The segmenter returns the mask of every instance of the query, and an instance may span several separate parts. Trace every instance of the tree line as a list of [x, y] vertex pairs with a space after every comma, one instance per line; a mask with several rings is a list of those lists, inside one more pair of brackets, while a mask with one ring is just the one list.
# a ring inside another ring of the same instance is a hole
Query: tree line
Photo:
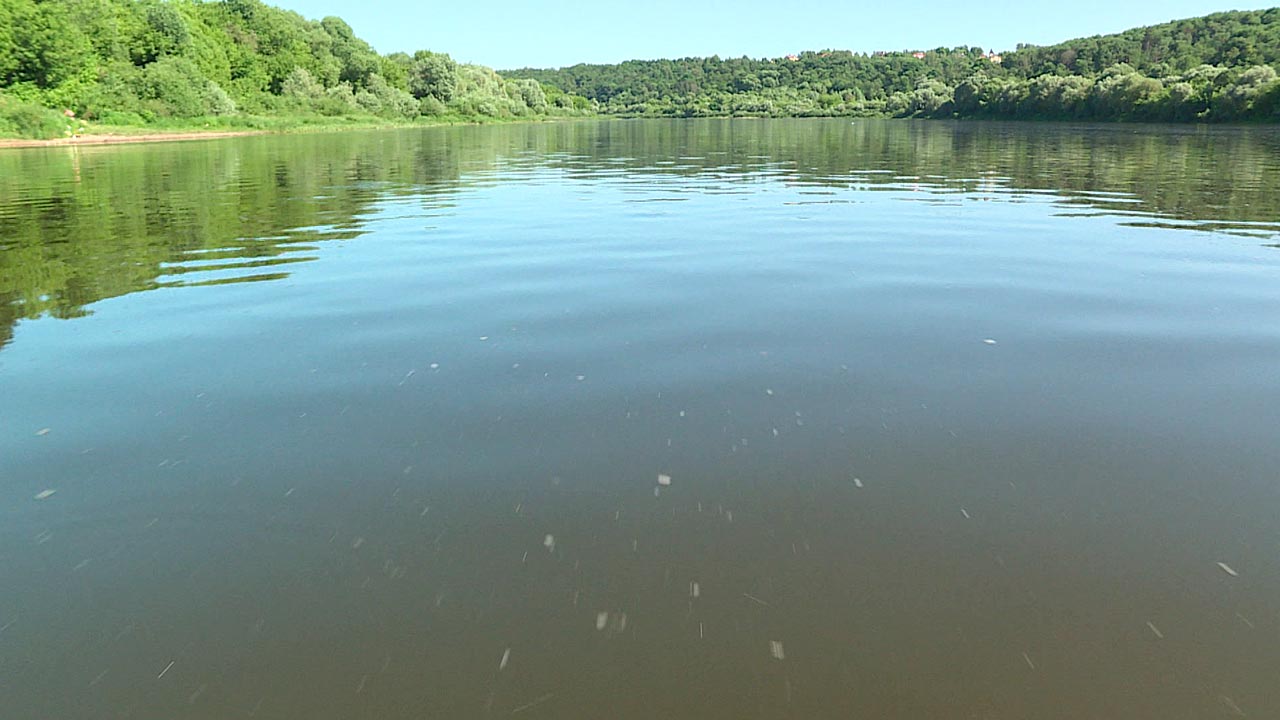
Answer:
[[815, 116], [870, 116], [1165, 121], [1280, 121], [1280, 9], [1221, 13], [1047, 46], [1023, 46], [1000, 57], [976, 47], [939, 48], [918, 52], [806, 52], [784, 58], [691, 58], [506, 71], [459, 63], [439, 51], [379, 54], [338, 17], [315, 20], [253, 0], [0, 0], [0, 134], [51, 137], [73, 131], [82, 119], [116, 126], [182, 122], [244, 123], [256, 118], [502, 118], [602, 114], [632, 117]]
[[0, 132], [29, 135], [57, 135], [66, 129], [63, 111], [70, 110], [80, 119], [130, 126], [168, 119], [300, 115], [377, 117], [408, 120], [419, 116], [506, 117], [585, 113], [590, 102], [527, 79], [505, 79], [487, 67], [457, 63], [446, 54], [426, 51], [380, 55], [339, 17], [327, 17], [317, 22], [255, 0], [0, 0]]
[[1221, 13], [1043, 47], [1025, 46], [999, 57], [975, 47], [938, 48], [923, 52], [854, 53], [846, 51], [806, 52], [784, 58], [765, 59], [709, 57], [505, 71], [506, 76], [532, 79], [594, 100], [605, 113], [628, 116], [863, 116], [1176, 121], [1280, 121], [1280, 7], [1267, 10]]

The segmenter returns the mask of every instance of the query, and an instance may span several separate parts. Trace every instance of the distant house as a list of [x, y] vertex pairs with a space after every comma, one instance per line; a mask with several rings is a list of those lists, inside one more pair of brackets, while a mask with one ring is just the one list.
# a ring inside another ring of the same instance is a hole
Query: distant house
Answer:
[[1002, 64], [1002, 56], [999, 54], [991, 54], [987, 59], [991, 62], [995, 64]]
[[912, 53], [912, 57], [919, 59], [923, 59], [926, 57], [926, 53], [918, 51]]
[[785, 56], [788, 61], [792, 61], [794, 62], [799, 60], [800, 59], [798, 55], [794, 54], [790, 54], [786, 56]]

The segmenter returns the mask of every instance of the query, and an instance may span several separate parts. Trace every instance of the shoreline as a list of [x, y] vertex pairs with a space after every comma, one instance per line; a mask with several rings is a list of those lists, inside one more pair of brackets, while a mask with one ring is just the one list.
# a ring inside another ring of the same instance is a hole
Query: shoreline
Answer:
[[194, 131], [150, 132], [135, 134], [91, 134], [71, 137], [40, 140], [15, 138], [5, 139], [0, 138], [0, 149], [12, 148], [63, 147], [86, 145], [100, 145], [183, 141], [237, 137], [271, 134], [270, 130], [232, 130], [230, 131]]
[[461, 125], [515, 124], [575, 121], [601, 119], [597, 117], [550, 116], [545, 118], [531, 119], [519, 118], [486, 121], [467, 118], [439, 121], [403, 123], [372, 122], [368, 123], [296, 125], [274, 128], [219, 130], [148, 130], [141, 132], [114, 132], [90, 133], [77, 136], [48, 139], [0, 138], [0, 150], [16, 148], [71, 147], [86, 145], [92, 146], [187, 141], [268, 135], [280, 135], [340, 132], [351, 130], [374, 130], [455, 126]]
[[70, 137], [56, 137], [49, 140], [29, 140], [20, 137], [8, 138], [0, 138], [0, 150], [9, 147], [72, 147], [80, 145], [123, 145], [135, 142], [177, 142], [187, 140], [217, 140], [224, 137], [241, 137], [255, 135], [270, 135], [271, 131], [260, 129], [243, 129], [243, 131], [185, 131], [163, 132], [144, 132], [137, 135], [113, 135], [106, 133], [99, 135], [85, 135]]

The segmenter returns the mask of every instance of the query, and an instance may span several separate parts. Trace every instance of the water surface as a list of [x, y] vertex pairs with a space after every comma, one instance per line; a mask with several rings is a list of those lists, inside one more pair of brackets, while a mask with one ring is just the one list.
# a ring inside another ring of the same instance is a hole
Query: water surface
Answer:
[[790, 120], [603, 122], [250, 138], [151, 146], [35, 149], [0, 153], [0, 697], [6, 718], [1181, 718], [1280, 717], [1280, 136], [1276, 129]]

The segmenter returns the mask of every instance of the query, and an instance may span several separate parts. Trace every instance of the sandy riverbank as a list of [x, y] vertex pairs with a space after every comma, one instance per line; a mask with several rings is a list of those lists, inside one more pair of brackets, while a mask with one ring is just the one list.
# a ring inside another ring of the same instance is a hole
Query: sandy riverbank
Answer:
[[266, 134], [270, 131], [254, 130], [241, 131], [203, 131], [159, 132], [132, 134], [94, 134], [44, 140], [18, 139], [0, 139], [0, 148], [23, 148], [114, 144], [180, 141], [223, 138]]

